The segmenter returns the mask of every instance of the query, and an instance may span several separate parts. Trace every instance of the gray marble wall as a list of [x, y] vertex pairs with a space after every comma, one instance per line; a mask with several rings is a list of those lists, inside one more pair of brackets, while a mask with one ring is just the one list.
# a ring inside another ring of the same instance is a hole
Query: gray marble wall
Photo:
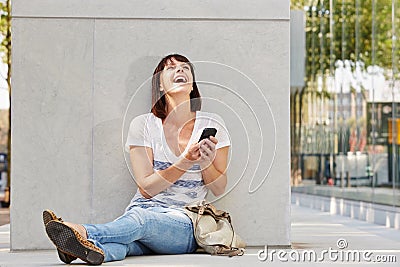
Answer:
[[130, 170], [128, 155], [123, 150], [123, 144], [130, 120], [135, 116], [150, 111], [150, 77], [157, 63], [165, 55], [176, 52], [188, 56], [195, 64], [197, 78], [204, 101], [204, 110], [221, 114], [231, 135], [232, 145], [228, 175], [229, 181], [227, 194], [217, 200], [216, 205], [231, 212], [237, 231], [251, 245], [290, 245], [289, 134], [289, 0], [232, 1], [225, 0], [192, 1], [176, 0], [172, 1], [86, 0], [14, 0], [12, 27], [13, 39], [12, 94], [12, 168], [11, 245], [13, 250], [53, 248], [45, 235], [41, 220], [41, 211], [46, 208], [53, 209], [67, 221], [98, 223], [109, 221], [122, 213], [136, 189]]

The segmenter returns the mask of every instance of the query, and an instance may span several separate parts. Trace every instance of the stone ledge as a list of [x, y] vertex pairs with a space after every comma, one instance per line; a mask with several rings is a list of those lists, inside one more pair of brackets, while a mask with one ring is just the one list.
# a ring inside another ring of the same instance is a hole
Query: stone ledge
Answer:
[[63, 0], [14, 0], [12, 3], [12, 14], [13, 18], [26, 17], [51, 18], [88, 18], [143, 19], [209, 19], [228, 20], [235, 19], [252, 20], [283, 19], [288, 20], [290, 16], [289, 9], [289, 0], [255, 0], [251, 2], [244, 0], [236, 0], [233, 5], [231, 0], [204, 0], [200, 1], [174, 0], [167, 1], [161, 0], [146, 1], [134, 0], [71, 0], [67, 1]]

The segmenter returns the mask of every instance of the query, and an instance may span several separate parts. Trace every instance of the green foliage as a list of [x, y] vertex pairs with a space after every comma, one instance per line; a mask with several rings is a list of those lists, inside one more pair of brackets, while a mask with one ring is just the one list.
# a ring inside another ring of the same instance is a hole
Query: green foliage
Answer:
[[[375, 64], [387, 69], [396, 68], [398, 63], [396, 59], [400, 57], [400, 38], [397, 38], [395, 45], [396, 49], [394, 57], [392, 55], [392, 0], [332, 0], [332, 8], [329, 0], [291, 0], [291, 9], [304, 10], [306, 19], [306, 80], [313, 81], [318, 73], [324, 73], [326, 69], [333, 69], [335, 61], [338, 59], [362, 60], [366, 66]], [[400, 37], [400, 5], [397, 5], [395, 23], [396, 35]], [[330, 16], [332, 16], [332, 34], [330, 31]], [[392, 59], [396, 65], [392, 67]]]
[[2, 59], [4, 63], [9, 64], [10, 64], [11, 41], [10, 22], [11, 21], [10, 16], [10, 2], [9, 0], [5, 2], [0, 2], [0, 33], [3, 37], [3, 39], [0, 45], [0, 52], [2, 55]]

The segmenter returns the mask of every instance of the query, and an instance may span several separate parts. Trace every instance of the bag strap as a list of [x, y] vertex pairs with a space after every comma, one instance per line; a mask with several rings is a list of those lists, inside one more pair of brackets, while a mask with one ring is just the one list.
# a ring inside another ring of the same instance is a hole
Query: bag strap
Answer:
[[206, 214], [211, 216], [215, 219], [218, 220], [222, 219], [226, 219], [230, 222], [231, 222], [231, 218], [229, 213], [225, 211], [216, 209], [216, 207], [209, 203], [206, 203], [204, 200], [198, 204], [190, 206], [188, 206], [184, 207], [188, 210], [198, 214]]
[[242, 256], [244, 253], [244, 249], [242, 248], [226, 248], [222, 246], [218, 246], [215, 251], [216, 252], [211, 255], [227, 256], [231, 257], [236, 256]]

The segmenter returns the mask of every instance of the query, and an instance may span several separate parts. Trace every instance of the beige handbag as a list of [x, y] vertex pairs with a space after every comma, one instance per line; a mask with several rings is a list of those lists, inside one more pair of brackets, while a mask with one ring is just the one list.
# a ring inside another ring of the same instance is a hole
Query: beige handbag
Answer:
[[229, 213], [221, 210], [216, 209], [213, 205], [204, 200], [199, 202], [185, 206], [185, 212], [191, 219], [193, 223], [194, 235], [198, 245], [204, 249], [208, 253], [215, 255], [236, 256], [240, 256], [244, 254], [246, 244], [234, 231]]

